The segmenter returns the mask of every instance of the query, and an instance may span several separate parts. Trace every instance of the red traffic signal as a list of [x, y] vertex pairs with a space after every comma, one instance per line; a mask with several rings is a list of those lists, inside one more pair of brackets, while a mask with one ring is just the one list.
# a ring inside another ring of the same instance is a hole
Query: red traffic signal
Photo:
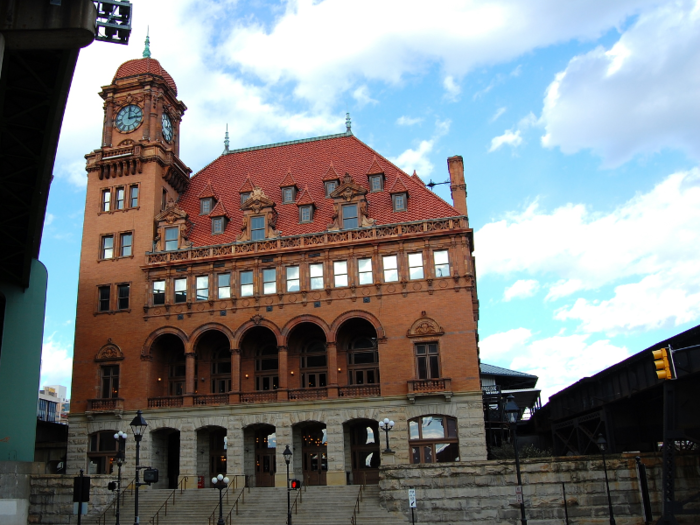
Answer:
[[300, 489], [301, 487], [301, 481], [297, 479], [293, 479], [291, 480], [290, 481], [290, 485], [291, 489], [296, 490]]

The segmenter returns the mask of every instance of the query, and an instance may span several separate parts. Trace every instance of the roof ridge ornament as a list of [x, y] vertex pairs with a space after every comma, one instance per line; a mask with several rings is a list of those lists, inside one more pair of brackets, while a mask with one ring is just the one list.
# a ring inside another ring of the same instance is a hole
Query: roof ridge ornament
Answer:
[[142, 55], [144, 59], [145, 58], [150, 58], [151, 56], [150, 46], [149, 29], [149, 25], [147, 28], [147, 36], [145, 40], [145, 47]]
[[348, 134], [352, 134], [351, 125], [351, 120], [349, 112], [347, 112], [346, 115], [346, 133]]
[[228, 122], [226, 125], [225, 139], [224, 142], [225, 147], [223, 152], [222, 155], [228, 154], [229, 152], [229, 147], [230, 143], [229, 141]]

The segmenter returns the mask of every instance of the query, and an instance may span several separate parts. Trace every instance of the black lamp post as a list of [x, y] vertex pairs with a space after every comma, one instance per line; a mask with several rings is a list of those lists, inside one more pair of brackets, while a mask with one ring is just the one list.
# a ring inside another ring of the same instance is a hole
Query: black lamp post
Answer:
[[597, 440], [597, 444], [601, 451], [603, 460], [604, 471], [606, 487], [608, 503], [609, 511], [609, 521], [610, 525], [615, 525], [615, 522], [611, 500], [611, 496], [610, 492], [605, 455], [606, 445], [607, 443], [602, 433], [600, 433]]
[[133, 432], [136, 443], [135, 488], [135, 510], [134, 525], [139, 525], [138, 503], [139, 489], [139, 463], [140, 443], [147, 427], [147, 423], [143, 417], [141, 410], [138, 410], [136, 415], [130, 424]]
[[226, 525], [223, 518], [222, 507], [222, 493], [225, 488], [227, 488], [229, 481], [230, 481], [228, 477], [224, 477], [221, 473], [217, 476], [212, 478], [212, 483], [219, 491], [219, 519], [216, 525]]
[[521, 475], [517, 442], [517, 423], [520, 413], [520, 409], [514, 400], [514, 396], [512, 394], [507, 397], [507, 401], [505, 407], [506, 416], [511, 429], [515, 457], [517, 480], [518, 486], [520, 493], [520, 498], [521, 521], [522, 525], [527, 525], [527, 521], [525, 513], [524, 499], [524, 495], [522, 492], [522, 486]]
[[125, 461], [125, 445], [127, 434], [121, 431], [119, 431], [113, 435], [118, 444], [118, 450], [116, 458], [116, 462], [118, 467], [117, 494], [116, 517], [115, 525], [120, 525], [120, 508], [121, 486], [121, 468]]
[[390, 453], [392, 452], [389, 445], [389, 433], [394, 426], [395, 425], [394, 421], [387, 419], [389, 418], [385, 418], [379, 422], [379, 427], [385, 432], [386, 438], [386, 448], [385, 453]]
[[292, 456], [292, 452], [287, 444], [283, 454], [286, 465], [287, 477], [287, 491], [288, 499], [287, 497], [288, 509], [288, 516], [287, 525], [292, 525], [291, 503], [290, 496], [290, 484], [289, 469], [290, 463]]

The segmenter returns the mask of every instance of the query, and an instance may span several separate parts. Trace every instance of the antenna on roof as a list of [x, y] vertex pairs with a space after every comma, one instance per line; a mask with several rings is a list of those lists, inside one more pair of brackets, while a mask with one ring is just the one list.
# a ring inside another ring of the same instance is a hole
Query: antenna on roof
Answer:
[[151, 58], [150, 45], [149, 30], [149, 26], [147, 26], [147, 36], [145, 42], [145, 48], [143, 52], [143, 58]]
[[224, 144], [225, 146], [224, 150], [222, 154], [228, 154], [229, 152], [229, 141], [228, 124], [226, 124], [226, 128]]
[[434, 191], [434, 186], [439, 185], [445, 184], [449, 184], [452, 182], [449, 180], [442, 182], [434, 182], [431, 178], [430, 180], [426, 185], [430, 190]]
[[346, 114], [346, 133], [350, 134], [352, 133], [351, 128], [351, 120], [349, 112], [347, 113]]

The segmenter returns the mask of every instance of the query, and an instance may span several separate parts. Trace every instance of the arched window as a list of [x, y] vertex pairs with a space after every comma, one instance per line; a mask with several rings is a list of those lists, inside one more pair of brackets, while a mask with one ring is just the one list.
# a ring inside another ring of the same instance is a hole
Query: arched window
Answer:
[[409, 443], [411, 450], [411, 464], [423, 463], [452, 462], [459, 461], [459, 449], [457, 433], [457, 420], [451, 417], [436, 415], [419, 417], [409, 420]]
[[327, 387], [327, 364], [326, 347], [324, 341], [316, 340], [309, 343], [304, 346], [301, 354], [302, 384], [302, 388]]
[[231, 360], [230, 351], [227, 349], [221, 349], [215, 353], [212, 360], [212, 368], [211, 393], [228, 393], [231, 389]]
[[348, 350], [348, 367], [349, 385], [379, 384], [379, 376], [377, 342], [376, 338], [364, 337], [359, 337], [352, 341]]
[[278, 374], [278, 351], [276, 346], [268, 345], [256, 351], [256, 390], [261, 391], [270, 390], [274, 390], [279, 387]]
[[114, 460], [116, 456], [118, 448], [117, 442], [114, 438], [115, 430], [111, 430], [92, 433], [89, 437], [89, 448], [88, 455], [89, 463], [88, 474], [112, 474]]
[[[186, 370], [185, 359], [184, 353], [180, 353], [171, 356], [169, 360], [169, 396], [179, 396], [184, 395]], [[197, 372], [195, 370], [195, 377], [197, 376]]]

